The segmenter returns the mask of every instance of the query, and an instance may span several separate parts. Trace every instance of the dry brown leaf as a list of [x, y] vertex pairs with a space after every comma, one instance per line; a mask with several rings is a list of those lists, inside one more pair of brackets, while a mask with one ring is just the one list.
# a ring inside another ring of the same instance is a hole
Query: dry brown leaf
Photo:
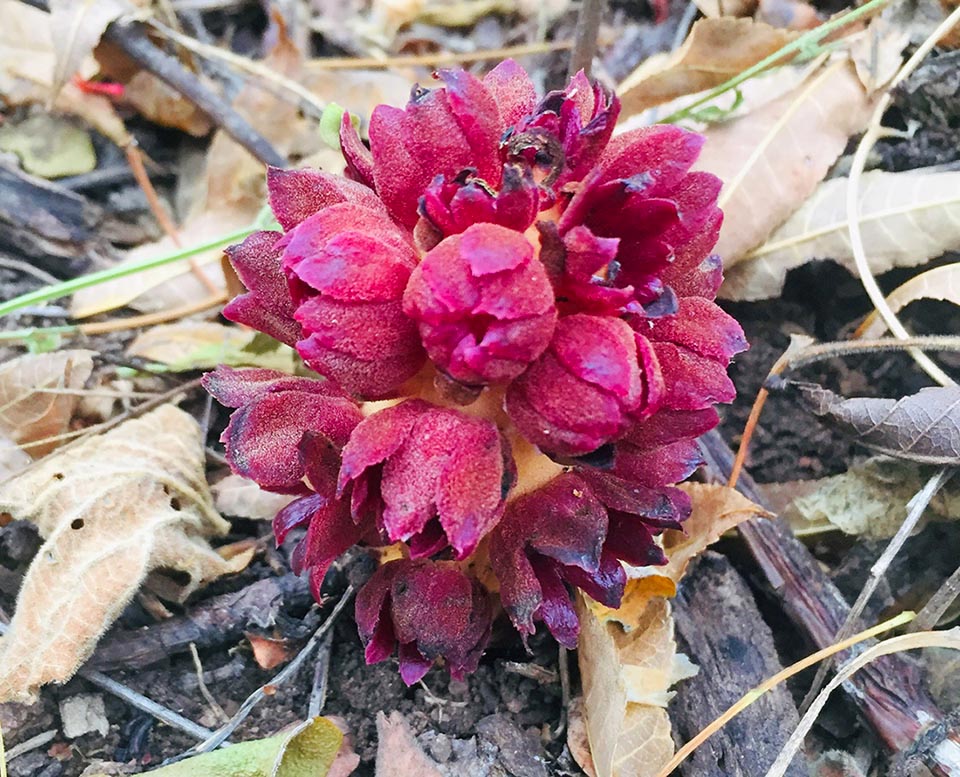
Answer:
[[[960, 247], [960, 171], [935, 172], [916, 170], [897, 173], [874, 171], [863, 174], [860, 183], [860, 226], [866, 255], [874, 274], [880, 274], [895, 267], [914, 266]], [[759, 247], [746, 255], [740, 264], [728, 272], [721, 293], [724, 297], [740, 300], [752, 300], [779, 296], [788, 271], [814, 259], [833, 259], [856, 273], [850, 242], [846, 212], [847, 178], [839, 178], [822, 183], [811, 198]]]
[[[47, 105], [52, 97], [58, 56], [54, 43], [51, 15], [16, 0], [0, 0], [0, 96], [11, 106], [34, 104]], [[58, 92], [53, 104], [56, 110], [80, 117], [104, 135], [122, 146], [130, 142], [130, 136], [110, 101], [101, 96], [85, 93], [72, 83], [67, 83]], [[96, 64], [88, 57], [79, 68], [81, 75], [89, 78], [96, 70]]]
[[859, 443], [879, 453], [920, 463], [946, 466], [960, 464], [960, 388], [956, 385], [928, 387], [902, 398], [845, 398], [814, 383], [789, 382], [790, 387], [797, 390], [808, 409], [827, 423], [855, 437]]
[[[930, 299], [951, 302], [956, 305], [960, 305], [960, 263], [955, 262], [919, 274], [897, 288], [886, 299], [892, 312], [896, 313], [912, 302], [922, 299]], [[884, 320], [874, 310], [868, 317], [858, 331], [859, 337], [866, 339], [874, 339], [883, 336], [888, 328]]]
[[376, 777], [443, 777], [435, 764], [424, 752], [414, 737], [403, 715], [396, 711], [391, 712], [389, 718], [380, 710], [376, 718], [378, 746], [376, 760]]
[[181, 130], [195, 137], [205, 137], [213, 127], [210, 118], [193, 103], [187, 100], [178, 92], [148, 71], [138, 71], [124, 86], [124, 99], [144, 117], [160, 125]]
[[279, 511], [297, 497], [289, 495], [272, 493], [264, 490], [254, 481], [237, 474], [231, 474], [211, 486], [216, 509], [223, 514], [234, 517], [258, 520], [272, 520]]
[[138, 419], [129, 420], [100, 437], [94, 437], [50, 455], [0, 488], [0, 511], [34, 522], [45, 540], [26, 574], [8, 634], [0, 641], [0, 700], [25, 700], [35, 697], [39, 685], [67, 680], [90, 654], [101, 634], [116, 618], [151, 570], [170, 569], [186, 574], [185, 591], [243, 566], [250, 560], [242, 555], [227, 562], [206, 542], [209, 536], [226, 534], [229, 525], [215, 512], [205, 477], [202, 432], [193, 418], [172, 405], [165, 405]]
[[295, 652], [293, 647], [288, 640], [272, 638], [252, 633], [246, 633], [245, 635], [252, 648], [255, 661], [262, 670], [270, 670], [289, 660]]
[[[265, 203], [265, 166], [221, 130], [214, 135], [208, 154], [202, 195], [194, 205], [179, 231], [180, 243], [185, 246], [202, 244], [251, 224]], [[200, 301], [210, 296], [210, 287], [223, 288], [226, 284], [220, 268], [221, 248], [193, 256], [194, 265], [206, 275], [209, 284], [204, 284], [184, 262], [169, 264], [82, 290], [73, 296], [71, 312], [74, 317], [83, 318], [128, 304], [141, 311], [158, 311]], [[281, 99], [257, 84], [245, 86], [233, 105], [282, 153], [287, 152], [304, 122], [296, 105]], [[263, 61], [264, 65], [290, 78], [297, 78], [302, 64], [302, 56], [287, 34], [282, 21], [275, 17], [275, 43]], [[168, 236], [156, 242], [143, 245], [129, 252], [123, 263], [132, 263], [177, 251], [178, 247]]]
[[584, 709], [584, 701], [582, 696], [577, 696], [571, 699], [567, 712], [567, 731], [566, 744], [573, 758], [588, 777], [598, 777], [590, 748], [589, 737]]
[[[845, 533], [873, 539], [890, 539], [901, 526], [907, 511], [905, 507], [912, 497], [921, 490], [930, 475], [922, 465], [907, 461], [883, 457], [875, 457], [851, 468], [842, 474], [802, 483], [803, 488], [794, 488], [795, 494], [783, 508], [782, 513], [795, 529], [804, 532], [836, 528]], [[960, 519], [960, 485], [950, 481], [931, 500], [928, 513], [952, 520]]]
[[652, 777], [668, 762], [674, 751], [670, 723], [665, 706], [671, 695], [669, 688], [674, 682], [694, 674], [695, 670], [685, 658], [677, 656], [668, 600], [659, 597], [652, 599], [629, 633], [618, 624], [601, 620], [583, 598], [578, 596], [578, 613], [581, 625], [578, 654], [583, 690], [587, 732], [597, 777]]
[[60, 445], [64, 440], [47, 440], [65, 433], [81, 398], [81, 391], [92, 372], [94, 351], [76, 349], [34, 355], [28, 354], [11, 360], [0, 366], [0, 436], [4, 436], [35, 458], [39, 458]]
[[50, 29], [56, 60], [51, 91], [51, 98], [57, 94], [71, 76], [80, 70], [83, 63], [90, 56], [109, 24], [121, 16], [136, 10], [124, 0], [50, 0]]
[[684, 45], [672, 54], [662, 59], [652, 57], [646, 60], [620, 84], [617, 90], [622, 102], [624, 114], [633, 114], [684, 95], [707, 90], [720, 84], [772, 54], [797, 37], [797, 33], [780, 29], [746, 18], [723, 18], [703, 19], [695, 23]]
[[842, 152], [849, 137], [866, 127], [874, 102], [866, 93], [850, 60], [842, 59], [827, 64], [794, 91], [743, 117], [712, 127], [706, 131], [707, 141], [696, 167], [717, 174], [725, 182], [718, 201], [726, 214], [716, 250], [728, 268], [738, 263], [749, 250], [760, 244], [806, 200]]

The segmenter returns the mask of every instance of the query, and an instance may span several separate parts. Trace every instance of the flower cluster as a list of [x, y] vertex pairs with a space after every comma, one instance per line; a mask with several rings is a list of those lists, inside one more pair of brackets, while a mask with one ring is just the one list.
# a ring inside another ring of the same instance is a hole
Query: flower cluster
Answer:
[[710, 174], [690, 171], [704, 139], [672, 125], [651, 127], [612, 136], [620, 105], [615, 97], [580, 74], [563, 90], [538, 97], [525, 71], [508, 60], [480, 79], [464, 71], [441, 71], [439, 89], [415, 89], [405, 110], [380, 105], [371, 116], [368, 149], [345, 114], [340, 129], [346, 176], [306, 170], [268, 172], [270, 203], [282, 231], [258, 231], [227, 253], [248, 291], [231, 302], [224, 315], [292, 345], [320, 379], [293, 377], [265, 370], [221, 368], [205, 377], [208, 391], [235, 411], [222, 438], [232, 467], [268, 489], [301, 495], [274, 520], [278, 542], [299, 525], [308, 529], [292, 555], [296, 571], [308, 570], [316, 595], [329, 565], [351, 545], [393, 546], [357, 599], [357, 622], [369, 662], [383, 660], [397, 648], [403, 680], [414, 683], [440, 658], [455, 675], [474, 670], [490, 633], [495, 596], [525, 639], [541, 620], [562, 645], [575, 646], [579, 627], [570, 594], [575, 587], [611, 607], [620, 603], [629, 567], [665, 563], [656, 535], [681, 525], [691, 506], [676, 485], [700, 464], [696, 438], [718, 423], [714, 406], [735, 396], [725, 370], [732, 356], [746, 347], [741, 328], [712, 302], [722, 277], [719, 259], [710, 255], [723, 217], [716, 204], [720, 182]]

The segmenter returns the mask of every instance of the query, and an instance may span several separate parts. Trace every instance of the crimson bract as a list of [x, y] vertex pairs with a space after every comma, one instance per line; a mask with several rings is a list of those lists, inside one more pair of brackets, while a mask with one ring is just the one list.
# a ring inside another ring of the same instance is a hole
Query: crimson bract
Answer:
[[723, 218], [716, 202], [721, 183], [711, 174], [691, 171], [704, 139], [674, 126], [654, 126], [612, 136], [620, 102], [580, 73], [564, 90], [538, 97], [525, 71], [508, 60], [480, 79], [464, 71], [441, 71], [439, 89], [416, 88], [406, 109], [379, 106], [371, 116], [369, 150], [344, 114], [340, 141], [347, 163], [345, 177], [309, 170], [268, 172], [270, 203], [282, 231], [258, 231], [227, 253], [248, 291], [228, 304], [224, 315], [292, 345], [318, 378], [296, 378], [265, 370], [220, 368], [205, 378], [210, 393], [235, 410], [223, 437], [231, 467], [270, 490], [300, 495], [274, 521], [278, 542], [298, 525], [307, 529], [292, 555], [296, 571], [308, 570], [315, 595], [332, 561], [354, 544], [395, 547], [357, 597], [356, 621], [370, 662], [386, 659], [396, 647], [403, 679], [412, 684], [440, 659], [457, 675], [474, 670], [488, 638], [497, 599], [525, 639], [540, 620], [567, 647], [577, 644], [578, 624], [571, 597], [575, 587], [608, 606], [618, 606], [630, 568], [665, 563], [656, 535], [681, 526], [691, 507], [676, 485], [701, 464], [695, 439], [718, 423], [714, 405], [734, 398], [726, 366], [746, 346], [740, 326], [712, 302], [722, 277], [719, 259], [710, 255]]

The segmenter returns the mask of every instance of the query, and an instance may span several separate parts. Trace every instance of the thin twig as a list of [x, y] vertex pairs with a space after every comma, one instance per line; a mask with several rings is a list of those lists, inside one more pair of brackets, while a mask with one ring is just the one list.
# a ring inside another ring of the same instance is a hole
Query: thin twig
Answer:
[[250, 694], [230, 721], [218, 729], [202, 742], [176, 759], [199, 753], [208, 752], [217, 747], [243, 722], [253, 709], [267, 694], [267, 688], [273, 689], [285, 682], [299, 670], [302, 665], [314, 651], [327, 632], [331, 629], [337, 617], [352, 597], [354, 590], [352, 584], [345, 591], [330, 614], [314, 633], [301, 651], [271, 681]]
[[195, 642], [189, 643], [189, 649], [194, 666], [198, 684], [198, 689], [212, 712], [221, 722], [225, 722], [229, 720], [228, 716], [209, 690], [203, 678], [204, 671], [198, 651]]
[[150, 22], [151, 26], [168, 38], [188, 50], [204, 58], [228, 64], [236, 69], [278, 86], [296, 96], [301, 103], [301, 107], [305, 108], [316, 117], [322, 116], [326, 106], [316, 95], [297, 82], [274, 69], [262, 63], [220, 47], [201, 42], [154, 20]]
[[[918, 648], [936, 647], [960, 649], [960, 627], [945, 631], [927, 631], [892, 637], [872, 646], [859, 655], [851, 659], [844, 665], [802, 717], [797, 727], [786, 742], [776, 760], [767, 772], [766, 777], [782, 777], [789, 766], [833, 690], [839, 687], [861, 669], [880, 657]], [[957, 775], [957, 765], [960, 761], [960, 745], [949, 737], [942, 740], [935, 750], [941, 764], [950, 764], [952, 768], [935, 772], [939, 774]]]
[[705, 727], [692, 739], [679, 749], [670, 761], [658, 772], [657, 777], [667, 777], [701, 745], [741, 712], [758, 700], [766, 693], [781, 683], [821, 661], [849, 648], [906, 623], [913, 617], [913, 613], [902, 613], [893, 618], [883, 622], [849, 638], [809, 655], [765, 680], [759, 685], [746, 693], [718, 717]]
[[[867, 129], [856, 149], [849, 174], [846, 192], [846, 212], [851, 249], [861, 281], [872, 303], [892, 334], [898, 339], [905, 340], [911, 336], [890, 308], [870, 268], [860, 228], [859, 198], [861, 177], [869, 154], [880, 135], [882, 117], [891, 104], [893, 90], [909, 76], [924, 60], [940, 39], [960, 22], [960, 7], [958, 7], [934, 31], [914, 53], [898, 72], [877, 104]], [[916, 362], [929, 376], [942, 385], [954, 385], [954, 381], [924, 353], [914, 350], [910, 352]]]
[[589, 77], [591, 72], [592, 62], [597, 50], [597, 41], [600, 25], [605, 7], [605, 0], [582, 0], [577, 22], [574, 44], [571, 53], [568, 76], [572, 78], [580, 69]]
[[551, 732], [551, 737], [555, 739], [562, 735], [567, 726], [571, 696], [570, 689], [569, 662], [569, 651], [561, 645], [558, 649], [558, 668], [561, 685], [561, 719], [556, 729]]
[[120, 331], [126, 331], [178, 320], [185, 317], [220, 307], [228, 298], [228, 294], [221, 289], [215, 295], [179, 307], [123, 318], [117, 318], [95, 323], [49, 327], [36, 327], [0, 332], [0, 341], [19, 340], [30, 340], [42, 335], [52, 334], [64, 336], [83, 335], [88, 336]]
[[18, 271], [31, 276], [44, 283], [49, 284], [54, 284], [59, 283], [59, 279], [27, 262], [4, 256], [0, 256], [0, 268]]
[[[909, 502], [907, 515], [894, 536], [869, 571], [869, 575], [861, 591], [835, 636], [837, 641], [846, 639], [856, 626], [866, 606], [892, 562], [906, 541], [911, 535], [930, 502], [943, 485], [947, 482], [953, 473], [952, 469], [944, 467], [937, 471], [924, 486]], [[817, 696], [832, 666], [832, 661], [826, 661], [821, 664], [807, 693], [800, 707], [801, 714], [805, 711]]]
[[82, 669], [77, 673], [86, 680], [111, 693], [136, 708], [151, 715], [161, 721], [188, 734], [195, 739], [203, 740], [211, 736], [213, 732], [118, 682], [98, 671]]
[[10, 748], [6, 753], [5, 760], [9, 762], [25, 754], [44, 746], [51, 741], [56, 738], [57, 730], [53, 729], [41, 733]]
[[315, 659], [315, 668], [312, 688], [308, 706], [308, 719], [313, 719], [320, 715], [325, 705], [328, 685], [329, 671], [332, 650], [333, 630], [326, 634], [321, 643]]
[[118, 20], [107, 27], [104, 38], [118, 46], [129, 56], [192, 103], [237, 142], [263, 163], [282, 168], [288, 165], [287, 159], [277, 151], [269, 141], [258, 132], [228, 103], [204, 84], [192, 73], [182, 66], [180, 62], [157, 47], [148, 38], [145, 26], [139, 22]]
[[923, 631], [935, 628], [948, 609], [960, 594], [960, 566], [951, 575], [938, 589], [919, 612], [915, 623], [910, 625], [909, 631]]

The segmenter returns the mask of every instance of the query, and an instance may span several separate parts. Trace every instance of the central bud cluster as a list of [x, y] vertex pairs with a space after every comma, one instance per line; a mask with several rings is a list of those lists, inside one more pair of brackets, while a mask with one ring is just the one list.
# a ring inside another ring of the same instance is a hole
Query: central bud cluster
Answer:
[[414, 683], [441, 657], [456, 676], [475, 669], [490, 632], [496, 596], [524, 638], [542, 621], [563, 645], [576, 645], [578, 626], [570, 591], [576, 587], [610, 607], [619, 605], [629, 568], [665, 562], [656, 535], [681, 525], [690, 503], [675, 486], [701, 463], [695, 439], [718, 422], [713, 405], [735, 395], [725, 367], [746, 346], [739, 326], [713, 303], [722, 268], [710, 252], [721, 224], [716, 177], [691, 170], [703, 138], [675, 127], [651, 127], [612, 137], [620, 103], [580, 74], [564, 89], [539, 99], [527, 74], [513, 62], [502, 63], [481, 80], [463, 71], [441, 71], [438, 90], [415, 89], [405, 110], [380, 105], [371, 116], [368, 150], [346, 114], [340, 127], [346, 177], [308, 170], [268, 172], [270, 203], [282, 231], [259, 231], [227, 252], [248, 292], [229, 303], [224, 314], [293, 346], [319, 379], [222, 367], [205, 378], [208, 391], [236, 411], [222, 437], [233, 469], [274, 491], [301, 495], [274, 520], [278, 542], [299, 525], [308, 529], [292, 555], [296, 571], [309, 570], [315, 595], [331, 562], [352, 545], [396, 546], [357, 598], [357, 622], [370, 661], [383, 660], [397, 647], [403, 680]]

